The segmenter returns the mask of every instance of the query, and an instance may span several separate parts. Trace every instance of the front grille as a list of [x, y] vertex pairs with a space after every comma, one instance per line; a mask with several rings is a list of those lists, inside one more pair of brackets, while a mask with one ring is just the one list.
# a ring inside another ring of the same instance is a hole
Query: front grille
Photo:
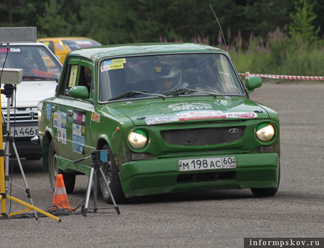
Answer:
[[240, 139], [244, 135], [245, 127], [240, 126], [238, 127], [234, 127], [212, 128], [201, 128], [195, 129], [177, 130], [173, 130], [161, 131], [161, 136], [168, 144], [172, 145], [195, 146], [202, 146], [218, 144], [236, 141]]
[[186, 174], [178, 175], [177, 180], [177, 184], [184, 183], [205, 182], [217, 181], [224, 180], [235, 180], [236, 176], [236, 172], [232, 171], [230, 172], [212, 172], [200, 173]]
[[[37, 108], [33, 108], [30, 107], [26, 108], [19, 108], [13, 109], [15, 108], [10, 109], [10, 123], [26, 123], [26, 124], [30, 123], [34, 123], [38, 121], [38, 119]], [[7, 123], [8, 118], [7, 113], [7, 109], [2, 109], [3, 118], [3, 122], [6, 123]]]

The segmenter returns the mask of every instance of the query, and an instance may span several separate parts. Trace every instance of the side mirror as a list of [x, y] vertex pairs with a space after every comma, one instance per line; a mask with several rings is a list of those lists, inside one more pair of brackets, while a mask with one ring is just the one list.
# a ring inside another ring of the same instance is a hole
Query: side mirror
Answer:
[[85, 86], [74, 86], [76, 87], [72, 87], [69, 91], [69, 96], [76, 98], [87, 99], [89, 98], [89, 92], [87, 87]]
[[252, 76], [248, 78], [245, 81], [245, 85], [247, 89], [249, 94], [253, 92], [255, 88], [259, 88], [262, 84], [262, 79], [260, 77]]

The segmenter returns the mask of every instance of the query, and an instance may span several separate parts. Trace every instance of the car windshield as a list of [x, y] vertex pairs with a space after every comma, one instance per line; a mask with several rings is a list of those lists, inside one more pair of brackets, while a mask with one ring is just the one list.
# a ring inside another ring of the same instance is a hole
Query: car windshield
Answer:
[[62, 40], [63, 44], [65, 44], [65, 45], [70, 51], [78, 49], [101, 46], [101, 44], [93, 40], [87, 39], [77, 39], [75, 40]]
[[42, 46], [21, 46], [13, 45], [9, 47], [9, 51], [7, 55], [7, 48], [3, 46], [0, 46], [0, 71], [5, 61], [5, 68], [16, 68], [23, 69], [23, 81], [32, 80], [50, 80], [55, 79], [56, 81], [59, 77], [62, 69], [62, 65], [58, 61], [49, 51], [46, 47]]
[[[201, 95], [245, 95], [244, 91], [241, 85], [237, 74], [234, 70], [227, 56], [220, 54], [215, 54], [208, 53], [204, 54], [184, 54], [149, 56], [137, 56], [103, 60], [100, 65], [99, 92], [99, 102], [105, 102], [111, 100], [121, 100], [129, 98], [158, 97], [162, 95], [166, 97]], [[129, 92], [145, 92], [145, 94], [135, 93], [137, 94], [129, 94]]]

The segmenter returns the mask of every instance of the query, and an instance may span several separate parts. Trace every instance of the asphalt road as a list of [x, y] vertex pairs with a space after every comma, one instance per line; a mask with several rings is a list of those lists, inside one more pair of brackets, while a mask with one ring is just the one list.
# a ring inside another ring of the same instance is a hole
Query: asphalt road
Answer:
[[[323, 184], [324, 168], [324, 129], [323, 125], [324, 121], [324, 84], [311, 82], [303, 83], [288, 82], [283, 84], [267, 83], [251, 94], [251, 98], [276, 110], [280, 114], [281, 130], [281, 185], [276, 196], [268, 198], [254, 198], [250, 190], [226, 190], [147, 197], [140, 197], [128, 204], [118, 205], [121, 214], [117, 215], [115, 209], [99, 209], [97, 213], [88, 212], [86, 217], [79, 214], [60, 216], [62, 223], [47, 217], [34, 218], [0, 219], [0, 247], [80, 247], [237, 247], [244, 247], [244, 238], [264, 238], [269, 237], [294, 238], [324, 238], [324, 188]], [[34, 205], [43, 211], [52, 205], [53, 193], [50, 188], [47, 174], [40, 169], [40, 161], [22, 161], [27, 181]], [[25, 192], [25, 186], [18, 166], [12, 161], [14, 169], [9, 175], [14, 184], [9, 194], [25, 202], [30, 203]], [[78, 207], [85, 198], [88, 178], [80, 176], [77, 180], [76, 192], [68, 197], [72, 207]], [[6, 199], [7, 214], [26, 207]], [[105, 204], [99, 197], [98, 207], [113, 206]], [[91, 199], [89, 206], [94, 206]]]

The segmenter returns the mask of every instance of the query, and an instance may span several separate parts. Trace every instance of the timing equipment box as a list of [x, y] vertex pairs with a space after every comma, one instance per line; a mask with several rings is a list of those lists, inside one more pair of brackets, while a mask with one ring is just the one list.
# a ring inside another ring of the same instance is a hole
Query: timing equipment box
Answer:
[[29, 43], [35, 43], [37, 40], [37, 28], [35, 27], [11, 27], [9, 28], [5, 27], [1, 27], [0, 30], [0, 43], [20, 43], [18, 42], [24, 43], [28, 42]]
[[13, 69], [6, 68], [2, 69], [4, 70], [0, 69], [0, 83], [3, 84], [15, 84], [13, 85], [19, 84], [21, 83], [23, 74], [23, 69]]

